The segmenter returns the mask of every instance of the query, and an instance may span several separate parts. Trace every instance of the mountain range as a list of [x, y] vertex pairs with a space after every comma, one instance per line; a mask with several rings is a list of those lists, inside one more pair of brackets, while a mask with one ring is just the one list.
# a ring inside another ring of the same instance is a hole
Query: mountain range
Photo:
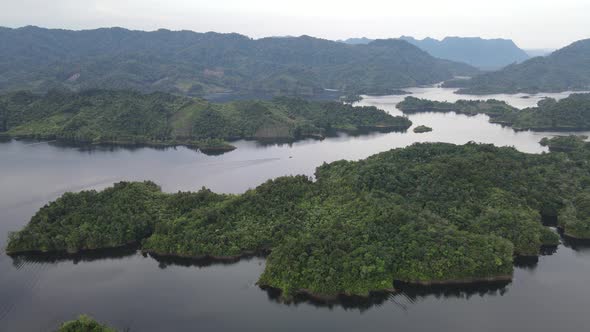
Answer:
[[[404, 40], [420, 48], [435, 57], [469, 64], [483, 70], [495, 70], [510, 64], [517, 62], [521, 62], [529, 58], [528, 54], [517, 46], [512, 40], [506, 39], [484, 39], [477, 37], [447, 37], [441, 40], [431, 38], [427, 38], [419, 40], [408, 36], [402, 36], [398, 39]], [[351, 38], [340, 42], [354, 45], [371, 43], [372, 39], [364, 38]]]
[[516, 93], [556, 92], [572, 90], [590, 90], [590, 39], [584, 39], [573, 43], [546, 56], [532, 58], [522, 63], [508, 66], [498, 71], [480, 74], [468, 80], [457, 80], [446, 82], [444, 86], [461, 88], [457, 93], [473, 94]]
[[326, 89], [335, 89], [348, 93], [365, 93], [386, 88], [400, 88], [441, 82], [457, 75], [471, 75], [478, 71], [469, 65], [436, 58], [403, 40], [378, 40], [362, 45], [351, 45], [307, 36], [253, 39], [239, 34], [201, 33], [186, 31], [159, 30], [150, 32], [113, 28], [77, 31], [28, 26], [21, 28], [0, 28], [0, 93], [24, 89], [42, 93], [53, 89], [81, 90], [93, 88], [110, 89], [132, 89], [144, 92], [160, 91], [172, 93], [199, 96], [217, 92], [251, 93], [260, 92], [276, 95], [293, 95], [308, 96], [320, 94]]

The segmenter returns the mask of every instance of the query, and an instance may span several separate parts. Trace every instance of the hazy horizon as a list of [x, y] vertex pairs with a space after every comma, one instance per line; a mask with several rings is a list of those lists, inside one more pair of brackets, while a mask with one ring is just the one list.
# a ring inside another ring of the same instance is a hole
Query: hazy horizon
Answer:
[[365, 37], [374, 39], [381, 38], [395, 38], [404, 35], [421, 39], [427, 37], [439, 39], [449, 36], [511, 39], [522, 49], [553, 49], [563, 47], [577, 40], [589, 38], [587, 26], [587, 14], [590, 10], [590, 2], [579, 0], [562, 0], [557, 7], [554, 1], [542, 0], [524, 0], [520, 1], [498, 0], [493, 3], [477, 3], [465, 0], [451, 0], [443, 2], [431, 0], [417, 0], [410, 3], [396, 4], [380, 0], [367, 0], [362, 7], [350, 1], [323, 1], [301, 0], [296, 4], [265, 0], [254, 0], [247, 2], [235, 0], [204, 1], [170, 0], [164, 3], [153, 0], [132, 0], [126, 1], [104, 0], [57, 0], [50, 2], [35, 0], [22, 0], [17, 3], [0, 3], [0, 26], [15, 28], [31, 25], [48, 28], [79, 30], [107, 27], [119, 27], [135, 30], [153, 31], [160, 29], [229, 33], [233, 32], [256, 38], [275, 36], [297, 36], [304, 35], [333, 40]]

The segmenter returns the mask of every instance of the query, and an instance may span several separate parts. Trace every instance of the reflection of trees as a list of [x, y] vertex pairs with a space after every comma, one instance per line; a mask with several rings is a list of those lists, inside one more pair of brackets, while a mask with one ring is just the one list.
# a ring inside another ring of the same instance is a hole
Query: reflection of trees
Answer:
[[131, 245], [122, 247], [107, 249], [103, 249], [84, 251], [74, 254], [69, 254], [64, 252], [54, 253], [25, 253], [13, 255], [11, 257], [13, 266], [18, 269], [26, 263], [44, 263], [55, 264], [64, 261], [72, 261], [75, 265], [79, 262], [88, 262], [111, 259], [117, 259], [135, 255], [138, 249], [138, 245]]
[[150, 253], [149, 256], [154, 259], [159, 263], [159, 268], [164, 269], [172, 265], [187, 267], [207, 267], [215, 265], [231, 265], [243, 260], [249, 260], [253, 258], [263, 258], [266, 256], [262, 254], [252, 255], [246, 255], [229, 258], [222, 259], [218, 259], [210, 257], [198, 258], [200, 259], [169, 256], [162, 256]]
[[511, 283], [508, 281], [495, 282], [449, 285], [423, 286], [412, 285], [401, 283], [395, 283], [396, 292], [373, 292], [367, 297], [342, 295], [326, 298], [317, 297], [306, 294], [299, 294], [288, 300], [282, 299], [280, 290], [272, 288], [264, 288], [270, 300], [289, 305], [309, 304], [319, 307], [324, 307], [329, 308], [340, 307], [347, 309], [363, 311], [380, 306], [386, 303], [392, 303], [398, 306], [403, 310], [407, 310], [409, 305], [430, 297], [441, 298], [451, 298], [468, 299], [474, 296], [503, 296], [507, 291], [507, 286]]
[[590, 252], [590, 240], [586, 239], [577, 239], [573, 238], [563, 235], [563, 231], [559, 231], [562, 238], [562, 242], [564, 246], [578, 252]]

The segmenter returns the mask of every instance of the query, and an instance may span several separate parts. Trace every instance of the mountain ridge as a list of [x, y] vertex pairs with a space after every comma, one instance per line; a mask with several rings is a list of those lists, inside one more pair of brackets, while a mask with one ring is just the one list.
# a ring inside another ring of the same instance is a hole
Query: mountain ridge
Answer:
[[435, 83], [476, 70], [464, 64], [449, 63], [433, 57], [405, 41], [392, 41], [353, 46], [308, 36], [254, 39], [235, 33], [227, 33], [160, 30], [150, 31], [129, 30], [121, 27], [77, 31], [29, 26], [15, 29], [7, 28], [0, 29], [0, 93], [25, 89], [42, 93], [58, 87], [77, 91], [87, 89], [131, 89], [147, 92], [160, 91], [185, 95], [202, 96], [208, 93], [225, 92], [249, 93], [254, 92], [266, 92], [273, 95], [294, 95], [309, 96], [318, 94], [327, 88], [348, 92], [369, 91], [385, 87], [398, 88]]

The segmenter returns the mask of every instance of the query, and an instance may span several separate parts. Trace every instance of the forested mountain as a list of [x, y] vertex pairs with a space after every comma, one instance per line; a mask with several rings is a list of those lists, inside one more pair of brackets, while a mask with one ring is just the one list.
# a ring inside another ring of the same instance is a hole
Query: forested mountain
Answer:
[[590, 94], [573, 94], [558, 101], [551, 98], [547, 98], [540, 101], [537, 106], [519, 110], [502, 101], [494, 100], [460, 100], [454, 103], [433, 101], [407, 96], [404, 101], [398, 103], [397, 107], [405, 113], [434, 112], [454, 112], [467, 115], [484, 114], [490, 116], [490, 122], [511, 126], [517, 130], [525, 130], [548, 131], [554, 130], [561, 131], [590, 130]]
[[405, 40], [434, 56], [438, 58], [451, 60], [466, 63], [484, 70], [494, 70], [515, 63], [521, 62], [529, 58], [528, 54], [517, 46], [512, 40], [502, 39], [484, 39], [477, 37], [446, 37], [442, 40], [427, 38], [419, 40], [407, 36], [403, 36], [399, 38]]
[[[404, 40], [414, 45], [427, 52], [434, 57], [468, 64], [483, 70], [490, 70], [497, 69], [515, 63], [524, 61], [530, 57], [527, 53], [518, 47], [512, 40], [502, 39], [484, 39], [477, 37], [446, 37], [442, 40], [427, 38], [421, 40], [408, 36], [403, 36], [398, 39]], [[368, 44], [374, 40], [363, 37], [364, 38], [351, 38], [341, 42], [353, 45], [362, 44]]]
[[484, 73], [467, 80], [460, 80], [445, 82], [444, 87], [461, 87], [458, 93], [471, 94], [515, 93], [524, 92], [530, 93], [575, 90], [590, 90], [590, 39], [584, 39], [558, 50], [545, 57], [536, 57], [519, 64], [513, 64], [495, 72]]
[[217, 194], [205, 189], [195, 192], [164, 193], [152, 182], [120, 183], [99, 192], [93, 190], [66, 194], [40, 209], [22, 231], [10, 234], [7, 250], [10, 254], [32, 251], [70, 251], [110, 247], [135, 242], [140, 243], [144, 251], [156, 255], [198, 258], [234, 259], [248, 254], [271, 251], [258, 285], [281, 288], [285, 297], [304, 292], [322, 295], [349, 294], [365, 295], [374, 290], [392, 289], [394, 280], [423, 284], [453, 282], [504, 280], [511, 278], [514, 255], [538, 256], [542, 245], [558, 245], [558, 235], [541, 224], [541, 216], [557, 217], [566, 235], [582, 238], [590, 237], [589, 197], [590, 187], [590, 143], [579, 143], [565, 153], [526, 154], [511, 148], [471, 143], [461, 146], [442, 143], [423, 143], [378, 154], [361, 161], [339, 161], [317, 167], [314, 181], [304, 176], [279, 177], [239, 195]]
[[406, 117], [395, 117], [374, 107], [355, 107], [337, 102], [313, 102], [284, 96], [270, 101], [239, 101], [223, 104], [211, 103], [201, 99], [174, 95], [158, 92], [148, 94], [119, 90], [88, 90], [80, 93], [52, 91], [42, 96], [26, 92], [15, 92], [0, 96], [0, 135], [21, 138], [54, 139], [72, 142], [123, 144], [186, 145], [205, 150], [227, 150], [233, 147], [223, 141], [243, 138], [256, 139], [285, 139], [292, 140], [304, 137], [323, 137], [336, 131], [359, 132], [366, 130], [405, 130], [412, 124]]
[[233, 91], [242, 93], [265, 92], [273, 94], [308, 95], [320, 94], [326, 87], [347, 92], [368, 91], [375, 89], [407, 87], [438, 82], [474, 71], [470, 66], [436, 59], [407, 42], [396, 40], [375, 41], [367, 45], [350, 45], [306, 36], [296, 37], [266, 38], [255, 40], [239, 34], [202, 33], [162, 30], [150, 32], [112, 28], [78, 31], [46, 29], [29, 26], [16, 29], [0, 28], [0, 92], [28, 89], [43, 92], [56, 88], [79, 90], [91, 88], [112, 89], [133, 89], [145, 92], [161, 91], [179, 94], [198, 95], [222, 91]]

